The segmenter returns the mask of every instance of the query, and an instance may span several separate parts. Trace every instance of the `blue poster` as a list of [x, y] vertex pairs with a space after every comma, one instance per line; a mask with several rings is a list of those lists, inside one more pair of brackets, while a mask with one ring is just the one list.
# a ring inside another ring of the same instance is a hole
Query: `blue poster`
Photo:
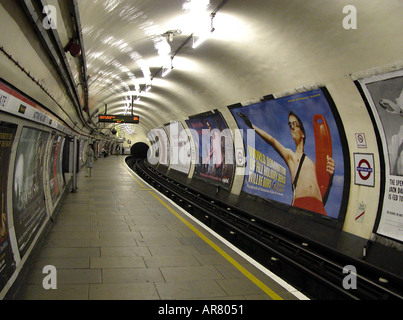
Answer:
[[344, 165], [343, 150], [337, 125], [328, 101], [321, 90], [317, 89], [307, 92], [257, 103], [248, 106], [230, 107], [230, 110], [243, 134], [246, 158], [246, 166], [243, 191], [259, 197], [276, 201], [334, 218], [338, 218], [342, 201], [344, 181]]

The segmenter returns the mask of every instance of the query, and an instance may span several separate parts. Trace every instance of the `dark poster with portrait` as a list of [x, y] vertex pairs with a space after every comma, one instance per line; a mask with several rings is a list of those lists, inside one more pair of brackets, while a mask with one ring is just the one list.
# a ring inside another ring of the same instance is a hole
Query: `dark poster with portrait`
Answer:
[[358, 81], [359, 87], [363, 94], [363, 98], [366, 100], [368, 109], [373, 121], [375, 131], [378, 137], [379, 149], [379, 153], [383, 167], [381, 171], [381, 185], [379, 213], [376, 232], [383, 235], [396, 240], [403, 241], [403, 70], [386, 73], [362, 79]]
[[[275, 99], [268, 99], [264, 101], [246, 106], [236, 105], [229, 108], [243, 134], [246, 158], [246, 163], [243, 192], [326, 216], [332, 218], [337, 219], [341, 213], [345, 183], [345, 161], [350, 161], [344, 156], [339, 129], [334, 113], [328, 101], [329, 97], [320, 89], [309, 91]], [[334, 166], [333, 172], [328, 172], [327, 165]]]
[[186, 120], [194, 141], [196, 154], [195, 159], [196, 159], [194, 177], [205, 181], [211, 184], [220, 186], [227, 190], [231, 187], [233, 179], [235, 167], [234, 162], [234, 148], [232, 135], [221, 113], [216, 111], [193, 116]]
[[165, 130], [161, 127], [154, 130], [155, 136], [155, 140], [157, 144], [159, 159], [159, 163], [160, 165], [169, 166], [169, 164], [170, 160], [169, 155], [170, 144], [168, 136]]
[[18, 246], [22, 257], [31, 243], [41, 225], [46, 214], [43, 180], [43, 175], [45, 152], [48, 137], [49, 133], [35, 129], [24, 127], [22, 131], [16, 154], [14, 173], [13, 202], [14, 216], [14, 223]]
[[9, 165], [11, 150], [17, 128], [17, 125], [0, 121], [0, 176], [1, 200], [0, 233], [0, 291], [1, 291], [15, 270], [15, 263], [10, 242], [7, 215], [7, 189]]
[[188, 135], [181, 122], [177, 121], [178, 122], [171, 122], [164, 126], [166, 131], [169, 138], [170, 146], [169, 150], [170, 168], [171, 169], [187, 174], [189, 173], [191, 161], [191, 149]]
[[65, 185], [65, 182], [63, 176], [62, 167], [63, 153], [65, 138], [57, 135], [53, 137], [52, 142], [50, 157], [50, 162], [48, 168], [48, 173], [50, 188], [51, 197], [53, 205], [55, 204], [60, 197]]
[[[85, 149], [86, 144], [86, 140], [78, 140], [77, 149], [78, 147], [78, 157], [77, 172], [80, 172], [85, 165], [86, 160]], [[112, 154], [111, 152], [110, 154]]]

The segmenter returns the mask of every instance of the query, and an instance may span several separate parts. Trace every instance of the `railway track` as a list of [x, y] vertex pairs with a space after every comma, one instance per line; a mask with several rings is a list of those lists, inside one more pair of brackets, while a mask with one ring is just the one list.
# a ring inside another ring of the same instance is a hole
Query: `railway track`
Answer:
[[[362, 260], [354, 259], [334, 250], [313, 244], [309, 240], [268, 222], [259, 219], [253, 215], [222, 202], [176, 181], [162, 174], [142, 160], [136, 160], [128, 157], [126, 161], [129, 167], [147, 182], [192, 215], [264, 266], [312, 299], [327, 300], [333, 299], [352, 300], [403, 300], [403, 279], [378, 268]], [[354, 266], [359, 272], [355, 273], [348, 266]]]

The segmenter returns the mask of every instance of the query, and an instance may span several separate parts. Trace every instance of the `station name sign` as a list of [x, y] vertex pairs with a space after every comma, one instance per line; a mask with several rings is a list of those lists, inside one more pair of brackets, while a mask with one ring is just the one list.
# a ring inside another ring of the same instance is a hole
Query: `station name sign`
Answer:
[[130, 116], [126, 115], [99, 115], [98, 118], [99, 122], [112, 123], [131, 123], [138, 124], [139, 122], [139, 116], [131, 115]]

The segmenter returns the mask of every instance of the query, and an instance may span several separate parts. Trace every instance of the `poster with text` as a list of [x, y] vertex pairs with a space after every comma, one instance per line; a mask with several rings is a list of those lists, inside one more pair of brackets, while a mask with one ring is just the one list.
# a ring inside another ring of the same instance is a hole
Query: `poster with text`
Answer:
[[380, 194], [381, 208], [379, 224], [376, 232], [385, 236], [401, 241], [403, 241], [403, 70], [370, 77], [358, 81], [361, 87], [369, 106], [369, 111], [373, 117], [375, 129], [381, 143], [380, 150], [384, 158], [385, 169], [380, 171], [382, 172], [385, 189], [384, 194]]
[[194, 176], [212, 184], [220, 186], [226, 189], [230, 188], [232, 184], [235, 169], [234, 160], [234, 148], [232, 135], [220, 112], [216, 111], [210, 113], [194, 116], [186, 121], [193, 138], [196, 150], [196, 159]]
[[183, 173], [188, 174], [190, 169], [191, 159], [191, 151], [189, 139], [188, 135], [181, 122], [172, 122], [164, 126], [169, 138], [170, 143], [169, 154], [170, 164], [170, 168]]
[[1, 291], [15, 270], [15, 261], [13, 255], [9, 237], [7, 206], [7, 194], [8, 174], [11, 150], [17, 128], [17, 125], [0, 121], [0, 181], [1, 196], [0, 201], [1, 201], [0, 224], [0, 291]]
[[340, 213], [343, 194], [345, 167], [345, 162], [339, 130], [331, 107], [324, 93], [320, 88], [307, 92], [261, 102], [247, 106], [235, 105], [229, 108], [243, 134], [246, 157], [246, 165], [243, 192], [303, 209], [337, 219]]
[[158, 152], [159, 164], [166, 166], [170, 165], [169, 164], [169, 140], [167, 135], [164, 129], [162, 128], [158, 128], [154, 130], [155, 136], [155, 141], [158, 147]]
[[85, 166], [86, 160], [86, 155], [85, 153], [87, 141], [85, 140], [79, 140], [78, 147], [78, 161], [77, 172], [80, 172], [83, 167]]
[[14, 173], [13, 200], [13, 213], [15, 230], [19, 249], [22, 257], [24, 255], [42, 223], [46, 213], [43, 183], [43, 178], [45, 151], [49, 133], [32, 128], [24, 127], [22, 131], [17, 150], [16, 155]]
[[53, 205], [55, 205], [61, 195], [65, 185], [62, 169], [62, 162], [63, 158], [62, 156], [64, 145], [65, 138], [58, 136], [54, 136], [52, 140], [51, 150], [50, 157], [50, 162], [48, 168], [48, 176], [49, 180], [51, 197]]

